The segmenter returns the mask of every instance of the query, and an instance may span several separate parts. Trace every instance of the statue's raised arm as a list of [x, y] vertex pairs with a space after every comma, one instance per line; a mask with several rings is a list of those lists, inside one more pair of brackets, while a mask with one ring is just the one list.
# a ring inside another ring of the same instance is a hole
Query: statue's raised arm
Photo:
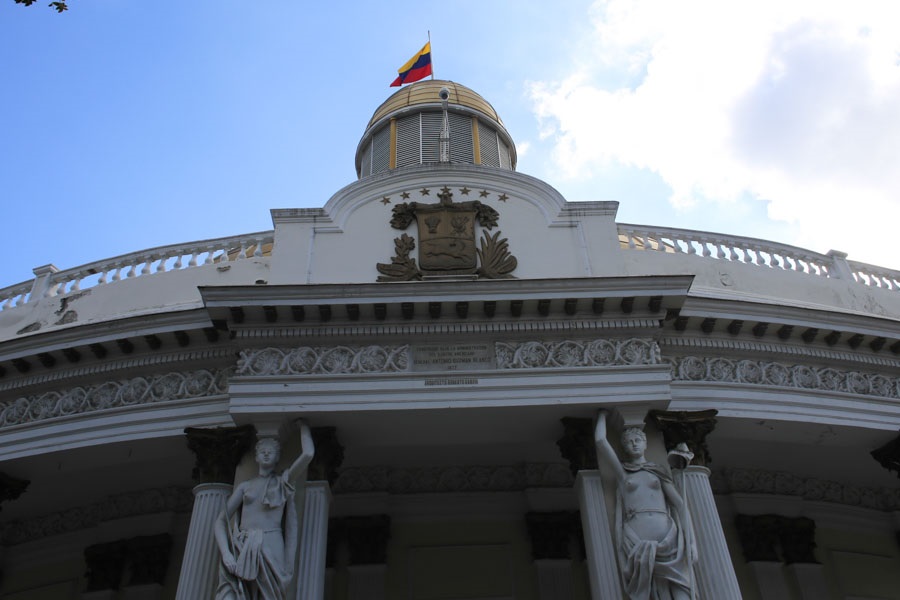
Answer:
[[315, 451], [311, 431], [307, 423], [302, 420], [298, 421], [300, 431], [301, 453], [288, 469], [285, 472], [285, 478], [288, 483], [303, 479], [305, 477], [305, 473], [310, 463], [314, 457]]

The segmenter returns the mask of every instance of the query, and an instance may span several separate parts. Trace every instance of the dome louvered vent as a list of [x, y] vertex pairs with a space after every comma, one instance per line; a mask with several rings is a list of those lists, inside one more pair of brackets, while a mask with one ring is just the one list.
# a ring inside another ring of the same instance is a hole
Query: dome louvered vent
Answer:
[[514, 144], [493, 107], [479, 95], [464, 86], [449, 81], [429, 80], [409, 85], [389, 97], [375, 112], [359, 144], [356, 155], [357, 175], [364, 177], [393, 169], [440, 162], [440, 137], [443, 124], [443, 109], [439, 93], [445, 87], [450, 93], [447, 105], [447, 117], [450, 141], [449, 161], [458, 164], [475, 164], [511, 170], [515, 170], [516, 158]]

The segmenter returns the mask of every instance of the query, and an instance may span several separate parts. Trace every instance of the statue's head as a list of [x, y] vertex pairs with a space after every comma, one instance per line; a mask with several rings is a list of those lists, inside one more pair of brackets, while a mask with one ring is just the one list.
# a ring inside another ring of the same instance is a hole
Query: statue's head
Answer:
[[280, 458], [280, 443], [275, 438], [262, 438], [257, 443], [255, 447], [256, 461], [262, 465], [273, 465], [277, 464]]
[[621, 439], [621, 444], [626, 455], [631, 458], [637, 458], [643, 456], [647, 446], [647, 440], [645, 432], [641, 429], [636, 427], [629, 427], [622, 432]]

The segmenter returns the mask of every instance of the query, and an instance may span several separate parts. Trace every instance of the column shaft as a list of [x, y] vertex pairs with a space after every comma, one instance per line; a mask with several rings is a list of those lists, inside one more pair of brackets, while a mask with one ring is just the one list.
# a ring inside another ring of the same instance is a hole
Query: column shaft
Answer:
[[232, 485], [219, 483], [198, 484], [194, 489], [194, 501], [191, 519], [177, 591], [176, 600], [195, 600], [213, 598], [218, 581], [218, 569], [220, 555], [215, 539], [214, 528], [216, 520], [225, 507], [227, 499], [232, 489]]
[[591, 595], [594, 600], [621, 600], [623, 596], [620, 582], [621, 578], [616, 562], [615, 542], [611, 533], [600, 472], [595, 470], [577, 472], [576, 487], [579, 500], [586, 553], [586, 565], [588, 570], [591, 590]]
[[699, 555], [695, 570], [701, 599], [738, 600], [742, 598], [709, 480], [710, 471], [706, 467], [698, 466], [689, 466], [683, 472], [684, 492], [691, 516]]
[[306, 483], [306, 495], [300, 539], [299, 554], [299, 571], [297, 575], [297, 600], [322, 600], [324, 596], [328, 517], [331, 495], [328, 481], [311, 481]]

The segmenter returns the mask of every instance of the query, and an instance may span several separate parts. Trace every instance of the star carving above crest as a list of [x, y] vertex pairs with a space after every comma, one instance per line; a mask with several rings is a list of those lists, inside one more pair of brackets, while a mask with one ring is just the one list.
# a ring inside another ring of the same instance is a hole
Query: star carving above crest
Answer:
[[387, 205], [391, 203], [390, 197], [386, 196], [383, 196], [381, 200], [380, 200], [382, 204]]
[[479, 193], [479, 194], [481, 198], [485, 198], [489, 196], [489, 192], [486, 190], [481, 190]]
[[460, 188], [459, 190], [462, 195], [468, 195], [470, 191], [470, 189], [464, 186], [465, 187]]
[[410, 198], [410, 193], [405, 191], [400, 193], [400, 195], [402, 199], [406, 200]]
[[498, 200], [502, 202], [506, 202], [508, 200], [508, 196], [504, 193], [498, 196]]
[[426, 196], [430, 195], [430, 189], [426, 188], [422, 188], [420, 191], [420, 193], [422, 196]]

